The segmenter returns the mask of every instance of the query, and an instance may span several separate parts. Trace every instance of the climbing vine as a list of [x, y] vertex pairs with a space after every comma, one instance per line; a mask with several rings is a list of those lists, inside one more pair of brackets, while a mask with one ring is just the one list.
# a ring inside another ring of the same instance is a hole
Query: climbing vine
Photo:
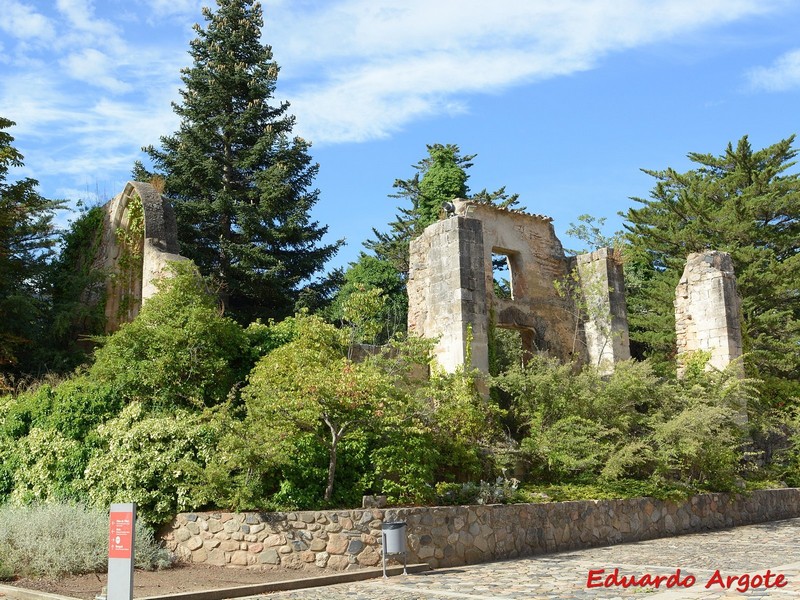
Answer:
[[115, 231], [115, 236], [120, 252], [117, 264], [119, 269], [114, 282], [122, 288], [122, 292], [117, 310], [117, 317], [121, 318], [130, 313], [138, 301], [137, 296], [132, 293], [136, 281], [140, 278], [143, 265], [144, 228], [144, 213], [142, 201], [138, 194], [133, 194], [130, 198], [127, 205], [127, 214], [128, 220], [127, 227], [118, 227]]

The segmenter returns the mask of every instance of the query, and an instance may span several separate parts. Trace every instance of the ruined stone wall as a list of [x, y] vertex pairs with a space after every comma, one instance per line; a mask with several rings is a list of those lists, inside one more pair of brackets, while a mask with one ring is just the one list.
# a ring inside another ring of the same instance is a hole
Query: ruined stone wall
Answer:
[[621, 259], [614, 250], [609, 248], [602, 248], [590, 253], [578, 255], [575, 261], [581, 292], [581, 318], [589, 364], [596, 366], [601, 372], [607, 374], [613, 371], [614, 364], [631, 358], [623, 271]]
[[706, 494], [675, 502], [645, 498], [528, 504], [431, 507], [268, 513], [201, 512], [178, 515], [163, 536], [167, 546], [183, 560], [196, 563], [269, 569], [300, 568], [304, 563], [341, 570], [362, 566], [374, 566], [380, 563], [381, 523], [402, 521], [408, 524], [409, 563], [427, 562], [433, 568], [456, 566], [582, 548], [637, 541], [795, 517], [800, 516], [800, 489], [756, 490], [748, 495]]
[[733, 263], [728, 253], [716, 251], [701, 252], [688, 255], [684, 271], [676, 290], [675, 304], [678, 370], [680, 376], [685, 369], [685, 359], [691, 352], [704, 351], [711, 353], [706, 367], [722, 370], [742, 355], [741, 307], [737, 291]]
[[[575, 340], [576, 315], [570, 299], [559, 294], [554, 281], [565, 281], [568, 276], [568, 266], [562, 246], [556, 235], [550, 218], [516, 211], [504, 210], [488, 204], [460, 200], [455, 202], [456, 213], [481, 222], [483, 234], [482, 272], [490, 314], [496, 327], [520, 330], [527, 352], [545, 351], [564, 360], [569, 360], [583, 350], [581, 341]], [[492, 258], [493, 254], [506, 255], [510, 270], [511, 299], [498, 298], [494, 292]]]
[[106, 332], [115, 331], [123, 323], [132, 321], [139, 312], [142, 302], [156, 293], [155, 281], [166, 274], [166, 266], [169, 261], [188, 260], [179, 254], [175, 216], [171, 205], [152, 185], [140, 182], [128, 182], [123, 191], [103, 206], [104, 216], [102, 239], [92, 267], [107, 273], [105, 301]]
[[488, 371], [488, 310], [483, 268], [484, 247], [481, 223], [473, 219], [454, 217], [433, 224], [419, 237], [412, 241], [410, 249], [410, 270], [407, 285], [409, 300], [409, 330], [426, 337], [440, 339], [434, 351], [437, 363], [449, 372], [465, 362], [468, 336], [472, 336], [471, 357], [473, 367]]
[[[545, 352], [564, 361], [592, 362], [606, 366], [629, 358], [627, 324], [621, 266], [612, 253], [596, 253], [584, 264], [584, 273], [592, 279], [592, 285], [573, 285], [572, 261], [567, 259], [549, 218], [506, 209], [479, 202], [455, 200], [455, 215], [431, 225], [410, 246], [409, 301], [409, 330], [427, 338], [439, 338], [435, 351], [436, 360], [449, 372], [464, 362], [468, 326], [472, 332], [472, 365], [488, 372], [488, 332], [494, 327], [519, 330], [524, 352]], [[494, 293], [493, 256], [506, 256], [510, 274], [511, 299], [501, 298]], [[585, 323], [584, 313], [575, 301], [576, 296], [590, 295], [591, 305], [607, 311], [602, 323]], [[608, 343], [601, 343], [601, 333], [608, 330]], [[587, 341], [584, 331], [588, 328], [593, 336]]]

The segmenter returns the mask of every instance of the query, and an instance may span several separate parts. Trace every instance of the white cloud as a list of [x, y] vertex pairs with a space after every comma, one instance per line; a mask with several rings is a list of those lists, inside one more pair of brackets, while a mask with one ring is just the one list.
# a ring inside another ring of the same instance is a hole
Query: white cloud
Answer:
[[785, 91], [791, 89], [800, 88], [800, 48], [789, 52], [781, 56], [769, 67], [761, 67], [751, 70], [747, 75], [751, 88], [758, 90], [775, 91]]
[[[455, 105], [463, 111], [465, 94], [491, 92], [532, 81], [593, 68], [604, 56], [650, 43], [669, 41], [689, 33], [766, 12], [781, 4], [779, 0], [560, 0], [556, 1], [480, 0], [405, 0], [402, 4], [392, 0], [343, 0], [306, 13], [290, 2], [267, 2], [264, 40], [273, 45], [276, 60], [282, 67], [280, 90], [288, 97], [304, 133], [317, 143], [355, 141], [385, 136], [417, 118], [446, 113]], [[298, 30], [312, 35], [297, 35]]]
[[30, 6], [14, 0], [4, 0], [3, 16], [0, 20], [0, 29], [17, 38], [24, 39], [38, 38], [42, 39], [53, 37], [55, 32], [54, 26], [50, 20]]
[[[277, 94], [292, 101], [291, 112], [298, 117], [297, 131], [318, 145], [368, 140], [388, 136], [419, 118], [468, 112], [470, 95], [493, 93], [529, 82], [592, 69], [608, 54], [708, 30], [776, 8], [783, 0], [423, 0], [264, 0], [265, 41], [274, 47], [276, 60], [282, 68]], [[0, 0], [13, 16], [0, 21], [1, 29], [15, 28], [1, 43], [12, 56], [0, 79], [0, 114], [19, 122], [14, 134], [48, 151], [27, 151], [34, 176], [66, 176], [60, 185], [72, 193], [88, 181], [103, 180], [102, 173], [128, 173], [142, 146], [174, 131], [178, 123], [169, 103], [178, 99], [179, 69], [190, 64], [187, 42], [190, 23], [203, 22], [199, 7], [210, 0], [152, 0], [106, 3], [87, 0], [58, 0], [39, 12], [19, 0]]]
[[197, 21], [201, 20], [201, 7], [213, 4], [207, 1], [199, 0], [147, 0], [147, 4], [155, 17], [161, 18], [175, 16], [187, 16]]
[[113, 60], [107, 55], [93, 48], [86, 48], [77, 52], [70, 53], [60, 61], [72, 78], [106, 89], [115, 93], [122, 93], [131, 90], [131, 85], [113, 76], [114, 69], [119, 66], [117, 61]]

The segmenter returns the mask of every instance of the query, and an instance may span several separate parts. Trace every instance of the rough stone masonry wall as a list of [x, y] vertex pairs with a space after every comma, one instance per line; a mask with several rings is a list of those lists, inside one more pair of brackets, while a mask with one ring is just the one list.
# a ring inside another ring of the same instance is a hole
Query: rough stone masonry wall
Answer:
[[678, 372], [681, 376], [685, 368], [683, 359], [692, 352], [705, 351], [710, 353], [708, 368], [724, 369], [734, 360], [742, 356], [741, 306], [737, 291], [733, 263], [729, 254], [717, 251], [702, 252], [688, 255], [684, 271], [676, 290], [675, 307]]
[[625, 296], [625, 284], [621, 256], [612, 248], [601, 248], [593, 252], [576, 256], [575, 262], [583, 300], [582, 320], [589, 363], [597, 367], [602, 374], [611, 374], [617, 362], [631, 359], [628, 323]]
[[409, 279], [407, 283], [409, 302], [409, 330], [425, 337], [438, 339], [433, 353], [438, 364], [450, 372], [465, 362], [467, 351], [466, 345], [468, 338], [472, 337], [471, 354], [472, 365], [488, 373], [488, 313], [483, 268], [484, 249], [481, 222], [461, 217], [454, 217], [431, 224], [423, 234], [411, 242]]
[[[168, 262], [188, 260], [179, 254], [176, 219], [171, 204], [151, 184], [139, 182], [128, 182], [122, 192], [103, 206], [104, 215], [103, 234], [93, 262], [95, 268], [107, 273], [105, 302], [106, 332], [114, 332], [124, 323], [132, 321], [138, 313], [143, 302], [157, 292], [155, 281], [167, 274], [166, 267]], [[130, 203], [135, 199], [142, 203], [143, 239], [133, 241], [137, 245], [136, 252], [141, 254], [127, 266], [122, 265], [126, 251], [120, 238], [131, 233], [131, 218]]]
[[426, 562], [434, 568], [476, 563], [588, 547], [643, 540], [800, 516], [800, 488], [756, 491], [749, 495], [705, 494], [677, 503], [645, 498], [610, 501], [582, 501], [536, 504], [435, 507], [274, 513], [236, 513], [214, 512], [179, 514], [163, 537], [166, 543], [183, 560], [199, 563], [268, 569], [297, 568], [310, 564], [340, 570], [380, 564], [381, 523], [404, 520], [408, 525], [409, 563]]

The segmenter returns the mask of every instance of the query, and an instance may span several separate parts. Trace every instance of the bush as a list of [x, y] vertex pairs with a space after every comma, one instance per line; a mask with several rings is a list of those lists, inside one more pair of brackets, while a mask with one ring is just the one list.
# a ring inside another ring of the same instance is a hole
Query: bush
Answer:
[[98, 428], [100, 448], [91, 458], [85, 471], [84, 485], [93, 504], [105, 506], [113, 502], [136, 502], [139, 507], [139, 515], [147, 523], [159, 525], [168, 521], [178, 512], [195, 509], [206, 503], [204, 470], [215, 452], [220, 435], [220, 421], [208, 419], [188, 411], [177, 411], [173, 414], [161, 415], [147, 414], [139, 403], [134, 403], [124, 409], [119, 416]]
[[243, 380], [250, 366], [249, 344], [243, 328], [231, 319], [222, 316], [214, 296], [210, 294], [190, 263], [171, 263], [175, 276], [158, 282], [159, 292], [145, 303], [136, 319], [124, 325], [106, 340], [104, 345], [96, 351], [94, 364], [88, 372], [93, 379], [115, 385], [128, 401], [139, 401], [156, 408], [188, 407], [196, 409], [217, 404], [225, 400], [233, 386]]
[[[55, 578], [61, 575], [103, 572], [107, 569], [109, 519], [108, 512], [77, 504], [51, 503], [17, 507], [10, 505], [0, 506], [0, 578], [14, 576]], [[174, 556], [155, 542], [153, 534], [140, 520], [136, 522], [135, 557], [136, 567], [146, 569], [163, 568], [173, 565]]]
[[86, 462], [84, 450], [80, 443], [63, 436], [56, 431], [33, 428], [28, 435], [15, 443], [8, 459], [13, 468], [10, 495], [10, 500], [18, 505], [47, 500], [77, 500], [79, 493], [75, 485], [81, 477]]

